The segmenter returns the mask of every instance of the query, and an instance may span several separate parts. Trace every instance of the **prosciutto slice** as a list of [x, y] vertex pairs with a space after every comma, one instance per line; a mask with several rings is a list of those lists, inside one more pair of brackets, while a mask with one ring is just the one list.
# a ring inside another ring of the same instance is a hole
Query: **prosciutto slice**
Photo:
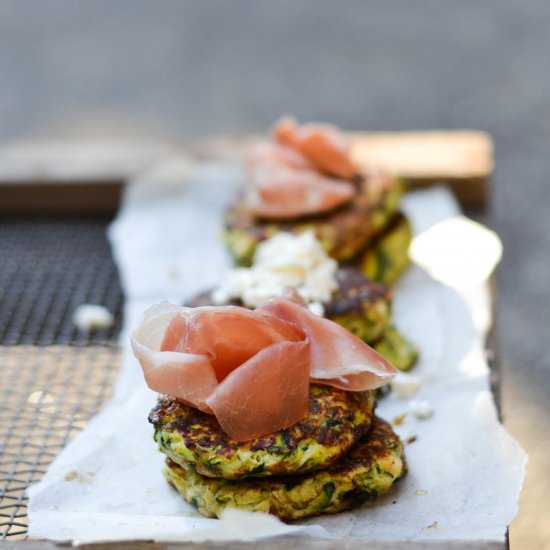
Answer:
[[304, 170], [314, 170], [314, 168], [306, 158], [300, 153], [294, 149], [276, 142], [262, 140], [251, 144], [246, 151], [245, 162], [246, 169], [253, 172], [258, 166], [284, 166], [295, 169]]
[[329, 211], [351, 200], [355, 194], [355, 189], [352, 184], [346, 181], [331, 179], [313, 171], [298, 169], [288, 166], [267, 164], [256, 167], [249, 171], [248, 179], [247, 200], [248, 207], [258, 216], [277, 219], [291, 218]]
[[277, 219], [285, 219], [328, 212], [350, 201], [358, 191], [351, 182], [357, 174], [357, 170], [349, 158], [349, 144], [347, 138], [336, 128], [329, 125], [312, 124], [299, 127], [293, 119], [286, 118], [280, 121], [273, 130], [275, 141], [260, 141], [249, 147], [245, 161], [247, 186], [246, 193], [246, 202], [251, 211], [259, 217]]
[[312, 314], [300, 304], [279, 297], [253, 311], [235, 306], [187, 308], [164, 303], [156, 304], [147, 310], [131, 338], [132, 348], [142, 367], [147, 384], [155, 391], [173, 396], [196, 408], [216, 416], [222, 428], [236, 441], [244, 441], [289, 427], [307, 415], [310, 381], [356, 391], [375, 388], [389, 381], [398, 372], [377, 353], [337, 324]]
[[357, 167], [352, 162], [349, 157], [350, 147], [349, 139], [336, 127], [328, 124], [313, 123], [299, 126], [293, 118], [284, 118], [275, 125], [273, 133], [278, 142], [294, 149], [300, 153], [318, 170], [334, 177], [347, 180], [353, 179], [358, 173]]
[[256, 309], [257, 312], [262, 312], [298, 325], [306, 332], [310, 341], [311, 349], [311, 360], [310, 375], [311, 381], [328, 385], [351, 391], [360, 391], [377, 388], [391, 381], [397, 373], [397, 369], [377, 352], [350, 332], [334, 322], [313, 314], [307, 309], [294, 301], [283, 299], [276, 299], [268, 302]]

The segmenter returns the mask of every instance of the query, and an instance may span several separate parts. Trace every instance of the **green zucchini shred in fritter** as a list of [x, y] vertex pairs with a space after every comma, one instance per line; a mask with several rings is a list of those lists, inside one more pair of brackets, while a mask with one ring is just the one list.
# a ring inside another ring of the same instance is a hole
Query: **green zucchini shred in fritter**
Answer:
[[407, 218], [400, 213], [394, 221], [359, 257], [358, 264], [365, 276], [370, 279], [390, 286], [397, 281], [410, 265], [408, 251], [412, 238], [412, 228]]
[[419, 353], [418, 348], [404, 337], [396, 328], [392, 326], [385, 330], [381, 339], [372, 345], [379, 353], [399, 370], [404, 371], [410, 370], [417, 360]]

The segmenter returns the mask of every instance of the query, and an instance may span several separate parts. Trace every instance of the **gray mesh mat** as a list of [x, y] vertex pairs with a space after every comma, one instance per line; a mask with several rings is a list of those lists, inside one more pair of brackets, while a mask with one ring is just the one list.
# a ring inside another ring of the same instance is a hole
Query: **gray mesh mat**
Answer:
[[[117, 273], [105, 235], [108, 219], [79, 220], [75, 219], [2, 219], [0, 223], [0, 540], [25, 538], [27, 521], [25, 488], [40, 479], [57, 453], [86, 423], [108, 396], [120, 362], [120, 353], [116, 341], [120, 329], [123, 298]], [[115, 326], [90, 333], [77, 331], [72, 322], [72, 312], [81, 303], [104, 304], [115, 316]]]
[[[107, 220], [47, 219], [2, 219], [0, 223], [0, 341], [3, 345], [23, 344], [47, 345], [52, 344], [86, 344], [113, 341], [120, 330], [122, 295], [117, 273], [105, 235]], [[74, 326], [71, 317], [74, 310], [80, 303], [104, 304], [116, 317], [115, 327], [90, 334], [78, 332]]]

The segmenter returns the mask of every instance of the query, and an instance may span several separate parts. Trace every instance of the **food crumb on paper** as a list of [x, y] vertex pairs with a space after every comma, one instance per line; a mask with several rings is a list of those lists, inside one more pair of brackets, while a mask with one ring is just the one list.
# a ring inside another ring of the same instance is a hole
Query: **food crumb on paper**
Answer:
[[111, 327], [114, 322], [114, 316], [103, 306], [91, 304], [80, 304], [73, 313], [73, 321], [77, 328], [83, 331], [86, 331]]
[[182, 275], [177, 265], [171, 265], [167, 270], [167, 276], [169, 280], [173, 281], [177, 281], [181, 280], [182, 276]]
[[409, 397], [417, 393], [421, 386], [421, 381], [419, 377], [408, 373], [400, 372], [390, 383], [393, 396], [397, 398], [404, 398]]
[[405, 440], [405, 444], [408, 445], [409, 445], [417, 441], [418, 437], [417, 435], [413, 435], [411, 436]]
[[435, 521], [434, 522], [430, 524], [423, 528], [426, 530], [429, 529], [436, 529], [438, 527], [438, 523], [439, 522]]
[[90, 484], [94, 475], [93, 473], [83, 474], [75, 470], [72, 470], [64, 476], [64, 479], [69, 482], [72, 481], [76, 481], [83, 484]]
[[416, 418], [421, 419], [425, 419], [429, 418], [433, 415], [434, 411], [432, 404], [428, 400], [424, 399], [425, 400], [411, 400], [409, 403], [409, 408]]
[[402, 425], [405, 420], [407, 416], [407, 412], [405, 412], [393, 418], [392, 423], [397, 426]]

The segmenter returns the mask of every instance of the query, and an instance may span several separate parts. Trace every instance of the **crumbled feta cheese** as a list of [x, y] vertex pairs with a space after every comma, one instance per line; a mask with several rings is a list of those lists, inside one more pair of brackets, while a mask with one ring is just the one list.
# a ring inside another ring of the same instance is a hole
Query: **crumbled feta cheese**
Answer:
[[426, 419], [432, 416], [434, 412], [433, 406], [431, 404], [428, 400], [424, 399], [425, 400], [411, 400], [409, 403], [409, 407], [412, 413], [419, 419]]
[[308, 307], [311, 312], [312, 313], [320, 317], [323, 317], [324, 313], [324, 307], [321, 302], [312, 302], [308, 304]]
[[77, 307], [73, 314], [73, 322], [79, 329], [84, 331], [111, 327], [114, 322], [114, 317], [105, 307], [91, 304], [82, 304]]
[[399, 372], [391, 382], [392, 396], [399, 398], [405, 398], [413, 395], [420, 389], [421, 381], [419, 377], [403, 372]]
[[281, 231], [258, 245], [251, 268], [238, 268], [229, 272], [220, 286], [213, 291], [212, 296], [215, 303], [223, 303], [233, 299], [240, 299], [248, 307], [256, 307], [280, 294], [285, 287], [294, 288], [315, 314], [323, 316], [324, 310], [322, 303], [330, 300], [332, 293], [339, 287], [336, 278], [337, 262], [328, 257], [312, 230], [298, 235]]

